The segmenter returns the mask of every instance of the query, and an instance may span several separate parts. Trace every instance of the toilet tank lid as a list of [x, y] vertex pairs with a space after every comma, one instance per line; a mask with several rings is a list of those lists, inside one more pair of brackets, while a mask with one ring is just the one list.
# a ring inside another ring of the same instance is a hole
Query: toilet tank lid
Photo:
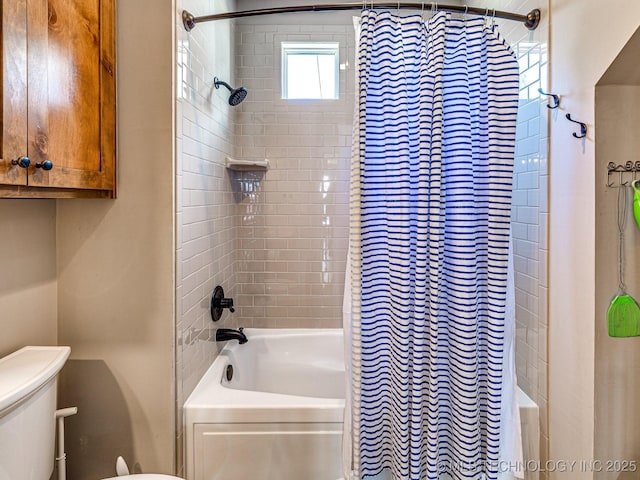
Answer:
[[29, 397], [56, 376], [70, 355], [70, 346], [27, 346], [7, 356], [0, 359], [0, 417]]

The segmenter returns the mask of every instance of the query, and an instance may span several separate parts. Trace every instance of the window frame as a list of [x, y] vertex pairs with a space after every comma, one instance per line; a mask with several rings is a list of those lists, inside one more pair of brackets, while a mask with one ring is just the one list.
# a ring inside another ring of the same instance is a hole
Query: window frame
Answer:
[[[281, 41], [281, 100], [303, 101], [307, 100], [318, 101], [336, 100], [340, 98], [340, 90], [339, 86], [340, 72], [340, 42], [336, 41]], [[334, 60], [333, 65], [334, 69], [335, 83], [334, 96], [330, 97], [318, 97], [290, 98], [288, 80], [289, 67], [288, 58], [291, 55], [324, 55], [333, 56]]]

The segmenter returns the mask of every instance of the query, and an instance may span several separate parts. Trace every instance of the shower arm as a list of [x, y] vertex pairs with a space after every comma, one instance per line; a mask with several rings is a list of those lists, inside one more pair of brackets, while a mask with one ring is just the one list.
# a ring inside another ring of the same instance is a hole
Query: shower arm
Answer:
[[219, 80], [216, 76], [214, 79], [214, 85], [217, 90], [219, 87], [219, 85], [223, 85], [224, 86], [231, 92], [233, 91], [233, 88], [226, 82]]
[[[250, 10], [215, 14], [196, 17], [186, 10], [182, 12], [183, 27], [190, 32], [197, 24], [211, 21], [283, 13], [331, 11], [363, 10], [363, 2], [353, 2], [351, 3], [342, 3], [319, 5], [293, 6]], [[539, 9], [532, 10], [525, 15], [491, 9], [472, 7], [461, 5], [441, 5], [435, 4], [437, 11], [459, 12], [465, 14], [476, 14], [493, 18], [498, 18], [523, 22], [528, 30], [535, 30], [539, 24], [541, 13]], [[410, 9], [423, 10], [425, 2], [419, 3], [399, 2], [375, 2], [374, 8]]]

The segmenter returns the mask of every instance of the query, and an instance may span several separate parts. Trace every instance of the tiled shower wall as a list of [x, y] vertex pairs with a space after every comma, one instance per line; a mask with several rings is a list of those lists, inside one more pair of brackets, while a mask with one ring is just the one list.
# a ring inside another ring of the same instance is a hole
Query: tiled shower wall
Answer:
[[[214, 76], [232, 82], [233, 68], [233, 22], [223, 21], [200, 25], [189, 34], [185, 31], [177, 15], [176, 89], [176, 250], [177, 319], [176, 334], [177, 439], [176, 443], [178, 474], [182, 473], [183, 462], [182, 453], [183, 438], [182, 405], [219, 351], [214, 336], [216, 326], [231, 326], [230, 316], [226, 311], [218, 325], [212, 323], [209, 311], [211, 293], [216, 285], [222, 285], [228, 297], [235, 294], [235, 206], [231, 182], [224, 164], [226, 156], [235, 154], [234, 113], [228, 103], [226, 90], [216, 90], [213, 85]], [[183, 0], [177, 2], [178, 13], [185, 9], [196, 15], [201, 15], [235, 10], [235, 2], [231, 0]]]
[[548, 350], [547, 346], [548, 324], [547, 318], [548, 212], [548, 179], [547, 156], [548, 149], [547, 98], [540, 95], [538, 91], [540, 87], [546, 91], [548, 82], [548, 1], [538, 1], [492, 0], [474, 5], [525, 14], [536, 7], [542, 10], [541, 24], [531, 33], [518, 22], [496, 20], [501, 32], [516, 54], [520, 65], [520, 96], [517, 128], [512, 219], [516, 297], [516, 368], [519, 387], [539, 405], [541, 438], [540, 447], [541, 461], [545, 461], [548, 454]]
[[[270, 169], [265, 173], [239, 173], [235, 176], [237, 195], [237, 319], [240, 325], [258, 327], [339, 327], [342, 323], [341, 317], [348, 235], [349, 166], [355, 83], [353, 65], [355, 43], [354, 30], [348, 16], [322, 15], [323, 25], [305, 24], [302, 16], [296, 16], [295, 21], [300, 23], [273, 24], [260, 18], [239, 21], [236, 27], [236, 80], [249, 89], [249, 96], [237, 112], [238, 154], [241, 159], [269, 159]], [[340, 91], [338, 100], [281, 100], [280, 77], [281, 41], [337, 41], [340, 45]]]

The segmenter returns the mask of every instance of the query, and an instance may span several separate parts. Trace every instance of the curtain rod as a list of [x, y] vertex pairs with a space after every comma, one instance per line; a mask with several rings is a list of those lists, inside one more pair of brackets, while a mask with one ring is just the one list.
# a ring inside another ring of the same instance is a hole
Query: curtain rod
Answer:
[[[270, 8], [215, 14], [196, 17], [186, 10], [181, 13], [185, 30], [190, 31], [199, 23], [225, 19], [229, 19], [283, 13], [355, 10], [363, 10], [363, 2], [353, 2], [319, 5], [311, 5]], [[439, 5], [435, 2], [435, 10], [440, 11], [445, 11], [484, 15], [499, 18], [523, 22], [527, 29], [535, 31], [540, 21], [540, 9], [534, 9], [525, 15], [491, 9], [480, 8], [455, 5]], [[427, 4], [433, 2], [412, 3], [404, 2], [376, 2], [373, 8], [397, 8], [422, 10], [425, 3], [430, 11], [431, 7]]]

